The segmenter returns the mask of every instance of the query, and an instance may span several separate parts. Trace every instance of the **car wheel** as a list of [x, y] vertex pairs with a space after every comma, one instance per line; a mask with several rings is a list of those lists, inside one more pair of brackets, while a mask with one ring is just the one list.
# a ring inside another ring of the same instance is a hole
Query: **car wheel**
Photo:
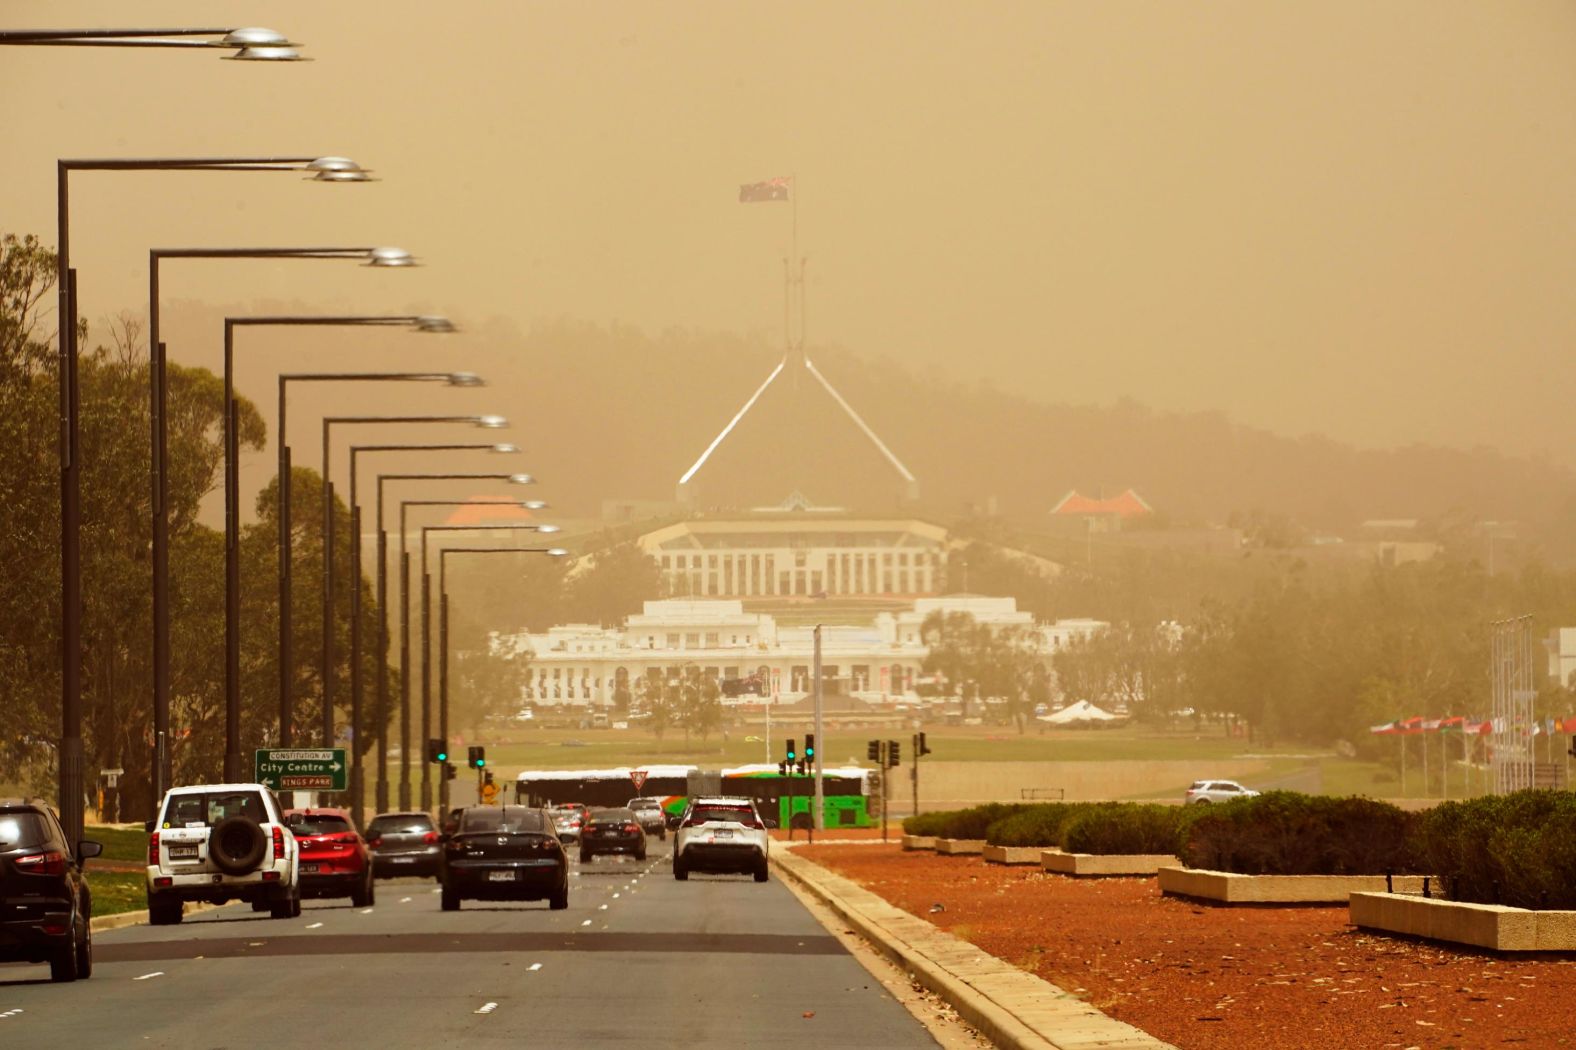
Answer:
[[768, 863], [763, 857], [757, 864], [753, 870], [754, 882], [761, 883], [768, 881], [769, 873]]
[[93, 965], [91, 918], [84, 920], [84, 927], [82, 939], [75, 949], [77, 973], [78, 979], [87, 979], [92, 975]]
[[289, 919], [299, 913], [295, 910], [299, 905], [299, 898], [297, 894], [289, 891], [283, 891], [279, 896], [269, 902], [269, 910], [271, 919]]
[[290, 917], [297, 918], [301, 916], [303, 908], [301, 894], [298, 887], [294, 893], [291, 900], [291, 913]]
[[563, 910], [568, 908], [568, 885], [566, 879], [563, 885], [557, 890], [553, 894], [549, 900], [549, 904], [550, 910]]
[[687, 881], [689, 872], [687, 867], [679, 858], [675, 858], [673, 862], [673, 872], [674, 878], [678, 881]]
[[51, 980], [57, 983], [73, 982], [78, 978], [77, 947], [72, 938], [54, 951], [50, 958]]
[[446, 886], [442, 888], [441, 897], [441, 907], [443, 911], [456, 911], [460, 909], [460, 899], [457, 891]]
[[665, 827], [658, 830], [657, 837], [660, 841], [665, 841], [666, 837], [666, 831]]
[[150, 895], [148, 901], [149, 921], [151, 925], [172, 925], [181, 923], [183, 909], [182, 903], [178, 900], [167, 900], [162, 897]]
[[1201, 798], [1195, 801], [1194, 805], [1199, 806], [1206, 805], [1210, 804], [1210, 800], [1206, 798]]
[[635, 859], [638, 861], [645, 861], [647, 858], [647, 851], [642, 847], [635, 855]]
[[352, 906], [356, 908], [365, 908], [372, 904], [373, 889], [371, 879], [367, 878], [363, 885], [352, 891], [351, 898]]
[[269, 901], [263, 900], [253, 900], [250, 905], [252, 912], [261, 912], [268, 911], [270, 907]]

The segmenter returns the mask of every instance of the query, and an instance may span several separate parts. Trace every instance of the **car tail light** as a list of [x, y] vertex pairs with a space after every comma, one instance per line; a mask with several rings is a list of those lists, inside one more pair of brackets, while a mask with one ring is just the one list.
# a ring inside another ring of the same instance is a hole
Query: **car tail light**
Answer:
[[276, 825], [272, 828], [273, 848], [273, 855], [275, 860], [282, 860], [285, 856], [284, 832], [280, 826]]
[[631, 833], [639, 833], [641, 830], [639, 823], [629, 823], [624, 825], [624, 831]]
[[30, 855], [16, 858], [13, 862], [18, 871], [28, 874], [51, 875], [63, 875], [65, 871], [65, 855], [58, 851], [48, 851], [43, 853]]
[[368, 841], [369, 848], [378, 848], [382, 846], [382, 841], [381, 837], [375, 837]]
[[150, 833], [148, 851], [148, 864], [155, 867], [159, 862], [159, 849], [160, 833], [156, 831]]
[[423, 835], [423, 842], [427, 844], [437, 844], [440, 840], [440, 835], [435, 831], [429, 831]]

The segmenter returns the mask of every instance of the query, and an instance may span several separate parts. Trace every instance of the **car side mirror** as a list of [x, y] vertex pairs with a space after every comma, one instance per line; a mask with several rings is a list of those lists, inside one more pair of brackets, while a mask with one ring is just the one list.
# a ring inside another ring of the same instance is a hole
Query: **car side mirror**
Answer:
[[144, 821], [144, 832], [150, 834], [155, 830], [156, 822], [153, 820]]
[[100, 856], [103, 850], [102, 844], [98, 842], [85, 840], [77, 842], [77, 854], [80, 861], [84, 861], [90, 858]]
[[767, 830], [779, 828], [779, 824], [777, 820], [769, 818], [763, 818], [762, 823]]

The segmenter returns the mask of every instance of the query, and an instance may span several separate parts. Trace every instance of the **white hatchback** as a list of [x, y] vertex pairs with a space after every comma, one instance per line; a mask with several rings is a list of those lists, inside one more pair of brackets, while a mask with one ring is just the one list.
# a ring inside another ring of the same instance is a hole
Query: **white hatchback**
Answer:
[[1232, 799], [1258, 796], [1260, 792], [1245, 787], [1234, 781], [1226, 780], [1200, 780], [1192, 783], [1185, 793], [1185, 804], [1189, 805], [1214, 803], [1228, 801]]
[[760, 817], [751, 798], [743, 797], [700, 797], [692, 800], [679, 825], [673, 847], [673, 872], [676, 880], [685, 881], [691, 871], [750, 873], [758, 883], [768, 879], [769, 838], [766, 830], [774, 823]]

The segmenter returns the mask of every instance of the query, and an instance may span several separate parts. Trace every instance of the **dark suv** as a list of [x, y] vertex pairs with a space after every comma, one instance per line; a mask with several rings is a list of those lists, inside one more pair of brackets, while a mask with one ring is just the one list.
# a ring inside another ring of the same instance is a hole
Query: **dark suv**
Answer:
[[82, 861], [102, 853], [98, 842], [82, 841], [73, 850], [52, 810], [43, 802], [0, 800], [0, 961], [50, 962], [52, 980], [63, 983], [92, 975], [91, 919], [91, 895], [81, 868]]

